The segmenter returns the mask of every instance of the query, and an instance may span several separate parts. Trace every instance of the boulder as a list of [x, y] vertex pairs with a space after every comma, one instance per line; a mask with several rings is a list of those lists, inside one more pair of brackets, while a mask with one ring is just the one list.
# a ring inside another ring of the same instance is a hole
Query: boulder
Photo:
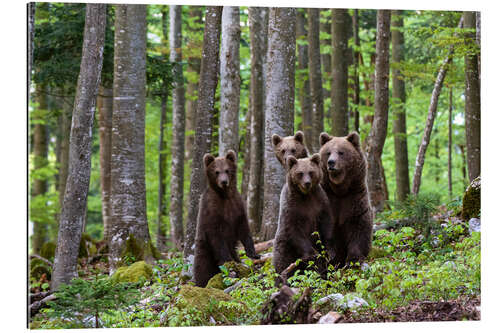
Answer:
[[481, 220], [478, 218], [471, 218], [469, 221], [469, 233], [476, 232], [481, 232]]
[[140, 261], [128, 266], [120, 267], [115, 271], [111, 277], [112, 282], [133, 282], [131, 283], [141, 282], [143, 283], [151, 279], [153, 274], [152, 266], [148, 264], [144, 261]]

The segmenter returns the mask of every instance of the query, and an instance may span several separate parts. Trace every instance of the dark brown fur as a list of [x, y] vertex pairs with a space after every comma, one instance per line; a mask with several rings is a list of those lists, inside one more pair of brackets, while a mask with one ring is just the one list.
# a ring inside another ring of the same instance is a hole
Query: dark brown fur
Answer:
[[[275, 239], [273, 253], [273, 264], [277, 272], [281, 273], [285, 268], [299, 258], [305, 259], [313, 256], [321, 249], [316, 240], [321, 239], [324, 246], [330, 249], [333, 229], [328, 199], [320, 185], [321, 177], [320, 158], [319, 154], [315, 154], [310, 158], [297, 159], [293, 156], [287, 157], [287, 181], [282, 191], [280, 203], [280, 214], [278, 228]], [[317, 231], [320, 237], [312, 234]]]
[[285, 167], [286, 160], [288, 156], [293, 156], [296, 158], [304, 158], [308, 157], [308, 152], [306, 147], [304, 143], [304, 135], [302, 131], [297, 131], [293, 136], [281, 137], [275, 133], [272, 137], [272, 145], [277, 158], [283, 167]]
[[321, 166], [323, 173], [323, 178], [321, 184], [328, 197], [332, 212], [334, 228], [333, 232], [335, 253], [333, 261], [335, 265], [340, 266], [364, 260], [371, 249], [372, 235], [373, 215], [369, 199], [366, 181], [366, 161], [360, 146], [360, 139], [358, 134], [354, 132], [345, 137], [333, 137], [324, 132], [320, 136], [320, 144]]
[[245, 207], [236, 186], [236, 176], [237, 170], [236, 155], [231, 149], [224, 157], [215, 158], [209, 154], [205, 154], [204, 159], [205, 169], [208, 185], [206, 190], [201, 197], [195, 242], [194, 277], [196, 286], [205, 287], [211, 277], [220, 272], [219, 267], [228, 261], [241, 261], [235, 249], [238, 239], [244, 245], [247, 255], [251, 258], [260, 258], [255, 252], [254, 245], [249, 229]]

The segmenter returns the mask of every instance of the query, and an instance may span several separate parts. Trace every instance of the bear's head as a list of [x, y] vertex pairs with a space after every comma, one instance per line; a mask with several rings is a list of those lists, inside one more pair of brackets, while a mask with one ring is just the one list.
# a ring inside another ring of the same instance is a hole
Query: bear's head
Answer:
[[290, 186], [296, 187], [302, 194], [307, 194], [318, 185], [321, 179], [322, 175], [320, 164], [320, 155], [317, 153], [308, 158], [303, 158], [297, 159], [293, 156], [288, 156], [286, 160], [288, 183], [289, 181]]
[[304, 143], [304, 135], [302, 131], [297, 131], [294, 136], [281, 137], [277, 134], [273, 134], [272, 139], [272, 143], [275, 154], [281, 165], [285, 167], [286, 160], [288, 156], [293, 156], [296, 158], [307, 158], [308, 154], [306, 147]]
[[218, 157], [216, 158], [209, 153], [205, 154], [203, 159], [207, 178], [210, 187], [219, 191], [225, 192], [231, 188], [236, 188], [236, 175], [237, 171], [236, 154], [233, 150], [229, 150], [224, 157]]
[[364, 158], [360, 145], [360, 138], [358, 133], [352, 132], [345, 137], [334, 137], [322, 132], [319, 139], [320, 143], [321, 168], [325, 176], [327, 175], [330, 182], [336, 185], [342, 184], [346, 180], [346, 176], [357, 174], [360, 172], [364, 172], [365, 165]]

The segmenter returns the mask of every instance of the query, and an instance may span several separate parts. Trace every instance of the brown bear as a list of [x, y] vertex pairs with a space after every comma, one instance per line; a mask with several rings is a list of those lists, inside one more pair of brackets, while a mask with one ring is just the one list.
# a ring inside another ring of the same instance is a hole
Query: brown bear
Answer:
[[335, 254], [333, 260], [334, 266], [341, 267], [356, 262], [361, 262], [368, 254], [371, 248], [372, 238], [373, 215], [368, 193], [366, 175], [366, 160], [360, 146], [360, 137], [355, 131], [344, 137], [333, 137], [324, 132], [319, 136], [320, 143], [321, 167], [323, 174], [321, 185], [328, 197], [330, 204], [334, 227], [333, 234]]
[[203, 159], [208, 185], [200, 200], [195, 243], [194, 272], [194, 278], [196, 286], [205, 287], [210, 278], [220, 272], [219, 267], [228, 261], [241, 262], [235, 248], [238, 240], [242, 242], [248, 257], [253, 258], [260, 258], [255, 252], [253, 240], [250, 233], [244, 204], [237, 189], [237, 172], [236, 153], [230, 149], [225, 156], [215, 158], [209, 154], [205, 154]]
[[273, 134], [272, 138], [272, 142], [273, 148], [277, 158], [283, 167], [285, 167], [286, 159], [289, 156], [294, 156], [297, 158], [304, 158], [308, 157], [308, 152], [306, 147], [304, 143], [304, 135], [302, 131], [297, 131], [294, 136], [281, 137], [277, 134]]
[[[281, 194], [279, 220], [273, 250], [273, 264], [278, 274], [298, 259], [309, 259], [320, 251], [322, 243], [327, 249], [331, 248], [333, 227], [328, 198], [320, 185], [322, 174], [319, 154], [315, 154], [309, 158], [297, 159], [293, 156], [288, 156], [286, 162], [287, 171], [286, 182]], [[321, 244], [318, 244], [317, 240], [321, 240]]]

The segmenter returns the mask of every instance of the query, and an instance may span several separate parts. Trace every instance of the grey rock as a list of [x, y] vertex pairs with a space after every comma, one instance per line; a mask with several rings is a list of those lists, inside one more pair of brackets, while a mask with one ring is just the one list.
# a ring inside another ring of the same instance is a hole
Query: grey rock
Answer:
[[469, 231], [470, 233], [475, 232], [481, 232], [481, 220], [478, 218], [471, 218], [469, 221]]

